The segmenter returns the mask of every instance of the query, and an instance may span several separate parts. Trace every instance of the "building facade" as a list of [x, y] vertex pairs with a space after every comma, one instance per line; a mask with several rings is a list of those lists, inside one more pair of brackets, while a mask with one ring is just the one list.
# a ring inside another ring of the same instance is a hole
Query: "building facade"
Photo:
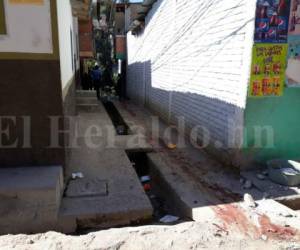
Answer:
[[[186, 1], [157, 0], [145, 17], [145, 28], [137, 34], [127, 33], [128, 63], [127, 84], [129, 97], [142, 105], [148, 107], [169, 123], [176, 123], [179, 117], [184, 117], [188, 134], [195, 126], [199, 126], [197, 140], [204, 142], [207, 149], [228, 164], [240, 167], [251, 167], [254, 162], [263, 163], [267, 160], [274, 158], [300, 158], [300, 142], [297, 136], [299, 126], [300, 88], [287, 86], [281, 72], [261, 74], [261, 79], [253, 77], [253, 68], [257, 58], [253, 54], [256, 47], [262, 46], [267, 49], [276, 45], [270, 41], [263, 41], [257, 45], [257, 36], [266, 37], [273, 32], [270, 14], [271, 10], [278, 11], [283, 7], [289, 12], [290, 1], [269, 1], [273, 9], [267, 10], [264, 19], [260, 16], [262, 1], [230, 0], [223, 1], [193, 0]], [[259, 67], [274, 67], [279, 64], [280, 70], [285, 70], [284, 48], [280, 57], [272, 56], [261, 60]], [[261, 81], [257, 84], [262, 92], [264, 81], [271, 86], [278, 82], [278, 89], [252, 96], [253, 79]], [[278, 14], [276, 25], [277, 36], [281, 36], [287, 28], [280, 22], [288, 23], [287, 13]], [[259, 34], [260, 17], [270, 27], [266, 34]], [[290, 37], [279, 41], [289, 44]], [[267, 63], [267, 59], [278, 60], [273, 62]]]
[[[63, 116], [63, 101], [62, 90], [64, 85], [61, 76], [60, 51], [58, 23], [58, 6], [56, 1], [37, 1], [32, 4], [20, 1], [1, 0], [1, 4], [3, 8], [5, 31], [0, 36], [0, 58], [1, 84], [2, 88], [0, 100], [0, 113], [2, 117], [2, 125], [7, 130], [7, 135], [1, 134], [1, 147], [0, 151], [1, 167], [13, 166], [40, 165], [64, 165], [64, 149], [51, 149], [46, 148], [50, 145], [51, 139], [51, 133], [48, 116]], [[26, 138], [24, 127], [26, 123], [30, 123], [30, 138]], [[3, 116], [8, 116], [7, 122], [3, 121]], [[68, 29], [68, 35], [71, 33]]]
[[0, 70], [1, 80], [0, 103], [0, 183], [1, 211], [0, 234], [27, 232], [40, 232], [50, 230], [62, 230], [59, 226], [60, 221], [58, 217], [64, 185], [63, 173], [67, 160], [67, 156], [65, 148], [69, 135], [69, 125], [66, 118], [75, 115], [75, 73], [78, 69], [79, 50], [76, 45], [78, 36], [77, 19], [73, 17], [72, 8], [70, 1], [42, 0], [29, 1], [23, 0], [0, 0], [1, 19], [0, 48]]

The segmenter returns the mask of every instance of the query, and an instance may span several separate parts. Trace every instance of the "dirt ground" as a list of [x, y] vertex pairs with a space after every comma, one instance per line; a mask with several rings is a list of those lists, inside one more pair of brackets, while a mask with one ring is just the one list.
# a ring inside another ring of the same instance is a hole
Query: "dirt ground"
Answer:
[[73, 236], [61, 234], [54, 232], [48, 232], [44, 234], [28, 235], [9, 235], [0, 237], [0, 250], [10, 249], [27, 250], [77, 250], [122, 250], [159, 250], [176, 249], [180, 250], [191, 249], [263, 249], [286, 249], [293, 250], [300, 249], [300, 243], [285, 241], [275, 241], [267, 238], [259, 239], [251, 239], [246, 235], [242, 235], [237, 232], [224, 230], [217, 225], [209, 223], [205, 224], [193, 222], [187, 222], [171, 226], [157, 225], [122, 228], [99, 231], [79, 236]]

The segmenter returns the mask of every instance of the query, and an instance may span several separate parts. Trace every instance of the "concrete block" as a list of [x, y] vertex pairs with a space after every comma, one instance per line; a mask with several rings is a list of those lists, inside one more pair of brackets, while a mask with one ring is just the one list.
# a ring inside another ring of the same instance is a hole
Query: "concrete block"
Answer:
[[57, 217], [63, 191], [63, 174], [62, 167], [58, 166], [50, 166], [48, 167], [25, 167], [0, 169], [0, 225], [0, 234], [15, 233], [33, 233], [56, 229]]
[[172, 201], [172, 205], [181, 216], [193, 219], [194, 221], [203, 222], [211, 220], [217, 220], [216, 216], [210, 206], [214, 204], [218, 204], [214, 197], [210, 196], [206, 191], [207, 190], [202, 190], [192, 182], [191, 178], [187, 177], [180, 169], [175, 166], [171, 166], [164, 160], [160, 154], [156, 153], [149, 153], [147, 154], [151, 170], [155, 183], [160, 185], [160, 190], [165, 190], [164, 194], [168, 197], [165, 198]]

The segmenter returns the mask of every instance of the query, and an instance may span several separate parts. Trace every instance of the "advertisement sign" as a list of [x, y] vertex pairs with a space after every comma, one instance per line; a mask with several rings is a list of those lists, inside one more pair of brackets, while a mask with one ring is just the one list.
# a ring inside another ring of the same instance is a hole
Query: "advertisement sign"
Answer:
[[287, 87], [300, 87], [300, 36], [298, 35], [291, 35], [293, 36], [289, 36], [289, 41], [288, 58], [286, 74], [286, 83]]
[[257, 3], [255, 25], [255, 43], [287, 43], [288, 29], [289, 24], [290, 8], [290, 0], [258, 0]]
[[291, 8], [290, 12], [289, 27], [289, 35], [300, 35], [300, 0], [291, 0]]
[[286, 63], [288, 48], [288, 44], [255, 44], [253, 48], [252, 62], [251, 71], [250, 87], [249, 92], [249, 96], [254, 97], [282, 96], [283, 90], [285, 82], [285, 77]]
[[288, 41], [289, 47], [288, 54], [288, 58], [286, 74], [286, 83], [287, 87], [300, 87], [300, 0], [291, 0], [290, 17], [289, 26]]

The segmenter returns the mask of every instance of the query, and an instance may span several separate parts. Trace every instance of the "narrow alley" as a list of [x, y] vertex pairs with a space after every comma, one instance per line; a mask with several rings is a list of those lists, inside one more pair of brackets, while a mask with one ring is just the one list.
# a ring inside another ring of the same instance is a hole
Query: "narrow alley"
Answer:
[[0, 249], [146, 249], [300, 249], [300, 138], [298, 134], [300, 126], [300, 76], [298, 71], [300, 46], [300, 0], [294, 0], [41, 0], [0, 0], [0, 149]]

